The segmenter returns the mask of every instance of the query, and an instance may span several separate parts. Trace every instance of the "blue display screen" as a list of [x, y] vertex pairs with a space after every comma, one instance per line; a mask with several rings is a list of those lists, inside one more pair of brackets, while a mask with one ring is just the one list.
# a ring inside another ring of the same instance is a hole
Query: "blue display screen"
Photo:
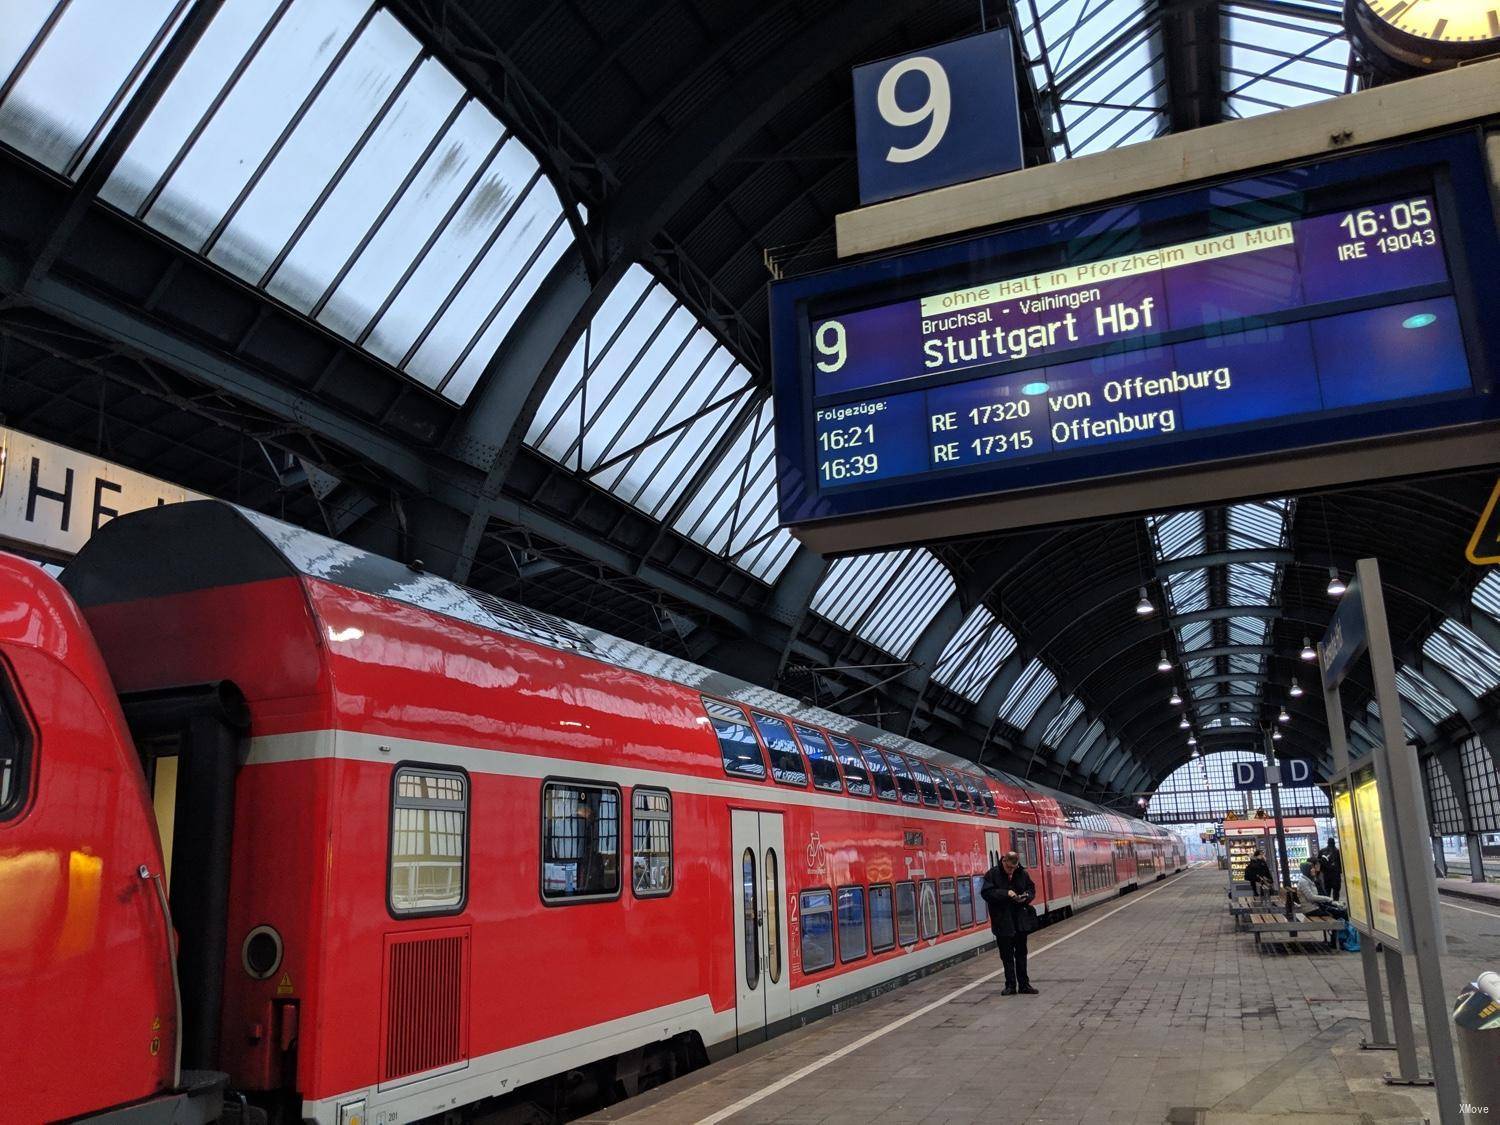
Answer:
[[[1491, 295], [1466, 291], [1464, 255], [1477, 245], [1457, 221], [1451, 172], [1406, 147], [1399, 174], [1359, 177], [1371, 159], [1331, 163], [1066, 220], [783, 284], [772, 290], [783, 521], [790, 523], [930, 499], [954, 499], [1154, 467], [1422, 428], [1428, 420], [1398, 407], [1484, 399], [1482, 414], [1494, 412], [1489, 378], [1466, 322]], [[1320, 433], [1307, 423], [1365, 416], [1365, 422]], [[883, 496], [876, 485], [944, 481]]]

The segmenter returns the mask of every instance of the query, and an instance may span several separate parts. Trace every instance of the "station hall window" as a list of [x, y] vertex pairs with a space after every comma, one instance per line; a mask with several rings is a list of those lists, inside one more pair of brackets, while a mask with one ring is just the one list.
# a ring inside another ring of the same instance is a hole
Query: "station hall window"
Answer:
[[812, 774], [814, 788], [842, 793], [843, 787], [833, 753], [820, 731], [798, 724], [795, 731], [806, 753]]
[[17, 813], [26, 802], [28, 775], [27, 767], [31, 742], [30, 732], [21, 712], [20, 706], [7, 683], [4, 666], [0, 666], [0, 821]]
[[829, 737], [839, 763], [842, 768], [846, 786], [850, 795], [867, 797], [872, 795], [872, 788], [865, 763], [854, 743], [835, 735]]
[[636, 897], [659, 897], [671, 893], [673, 883], [672, 818], [670, 793], [662, 790], [637, 787], [632, 793], [632, 886]]
[[545, 783], [542, 794], [542, 896], [544, 900], [562, 902], [612, 898], [620, 891], [620, 790], [613, 786], [564, 781]]
[[863, 958], [867, 952], [865, 905], [865, 889], [859, 886], [846, 886], [837, 889], [837, 906], [840, 956], [842, 961], [847, 962]]
[[766, 776], [766, 769], [759, 745], [744, 713], [736, 707], [705, 698], [702, 703], [718, 740], [726, 774], [763, 780]]
[[828, 968], [834, 964], [833, 907], [833, 897], [830, 890], [803, 891], [800, 898], [802, 922], [801, 953], [804, 973]]
[[880, 751], [872, 746], [862, 744], [861, 748], [865, 759], [870, 769], [876, 795], [881, 800], [893, 801], [898, 799], [898, 792], [894, 776], [888, 763]]
[[904, 882], [896, 885], [896, 901], [897, 937], [900, 944], [906, 946], [915, 944], [918, 939], [917, 896], [915, 885], [911, 882]]
[[872, 952], [878, 953], [891, 948], [895, 943], [895, 930], [893, 888], [888, 884], [870, 886], [869, 891], [870, 936]]
[[788, 725], [784, 720], [757, 712], [753, 714], [754, 722], [769, 752], [772, 776], [775, 781], [796, 786], [806, 786], [808, 778], [802, 755]]
[[389, 909], [395, 915], [453, 913], [462, 909], [466, 890], [468, 779], [463, 773], [417, 766], [401, 766], [395, 772], [392, 791], [389, 885]]

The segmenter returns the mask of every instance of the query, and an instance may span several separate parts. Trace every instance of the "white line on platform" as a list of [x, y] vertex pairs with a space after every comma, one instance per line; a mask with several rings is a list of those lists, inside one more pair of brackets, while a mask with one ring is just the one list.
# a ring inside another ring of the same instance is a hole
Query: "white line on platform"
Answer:
[[1463, 906], [1444, 900], [1443, 899], [1442, 905], [1492, 918], [1500, 918], [1500, 914], [1467, 906]]
[[[995, 970], [906, 1015], [899, 1018], [776, 1081], [699, 1121], [699, 1125], [715, 1125], [829, 1065], [961, 996], [1000, 975], [1004, 970]], [[1029, 958], [1033, 958], [1085, 931], [1165, 888], [1167, 883], [1155, 888], [1065, 934], [1029, 953]], [[1192, 863], [1185, 871], [1201, 865]]]

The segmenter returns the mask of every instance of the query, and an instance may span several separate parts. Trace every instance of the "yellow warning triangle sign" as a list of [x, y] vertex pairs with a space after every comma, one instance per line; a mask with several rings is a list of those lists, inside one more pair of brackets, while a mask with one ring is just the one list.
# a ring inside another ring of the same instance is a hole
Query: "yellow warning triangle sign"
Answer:
[[294, 991], [294, 987], [290, 977], [289, 972], [283, 974], [277, 985], [276, 990], [277, 995], [291, 995]]

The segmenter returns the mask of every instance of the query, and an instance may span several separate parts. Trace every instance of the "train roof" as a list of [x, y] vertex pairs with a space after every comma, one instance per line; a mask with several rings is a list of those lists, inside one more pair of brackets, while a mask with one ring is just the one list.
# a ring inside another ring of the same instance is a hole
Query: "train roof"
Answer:
[[1156, 836], [1158, 828], [1079, 799], [872, 725], [806, 703], [675, 656], [478, 591], [365, 550], [217, 499], [148, 508], [111, 521], [96, 533], [62, 575], [62, 583], [83, 607], [289, 577], [316, 579], [396, 601], [506, 635], [594, 659], [722, 699], [770, 711], [946, 767], [981, 772], [1004, 786], [1057, 801], [1064, 821], [1076, 827], [1118, 832], [1122, 821]]

